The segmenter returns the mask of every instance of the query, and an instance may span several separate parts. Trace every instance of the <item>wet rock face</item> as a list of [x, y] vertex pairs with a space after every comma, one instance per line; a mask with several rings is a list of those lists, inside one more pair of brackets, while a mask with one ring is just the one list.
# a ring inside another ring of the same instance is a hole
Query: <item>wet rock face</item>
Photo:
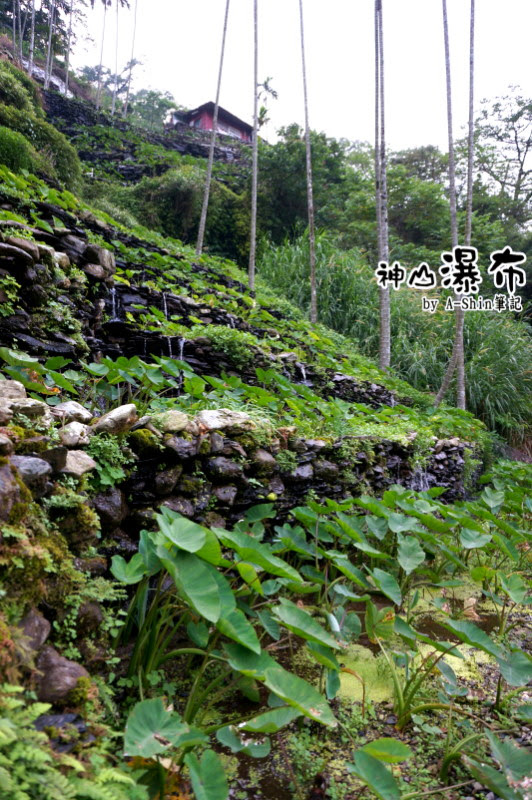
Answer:
[[20, 631], [26, 639], [25, 644], [27, 649], [31, 652], [36, 652], [44, 645], [51, 631], [51, 625], [49, 621], [44, 618], [40, 612], [33, 608], [25, 616], [19, 624]]
[[31, 490], [34, 497], [40, 497], [44, 495], [49, 487], [48, 484], [48, 479], [52, 472], [52, 467], [46, 460], [39, 458], [28, 456], [15, 456], [11, 456], [11, 464], [16, 468], [27, 487]]

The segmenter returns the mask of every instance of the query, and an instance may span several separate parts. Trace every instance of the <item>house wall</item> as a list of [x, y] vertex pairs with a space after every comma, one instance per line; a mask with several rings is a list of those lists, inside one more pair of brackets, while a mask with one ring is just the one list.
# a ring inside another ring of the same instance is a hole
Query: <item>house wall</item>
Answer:
[[[218, 124], [217, 129], [219, 133], [237, 138], [248, 143], [251, 139], [247, 132], [228, 122], [221, 114], [218, 119]], [[213, 113], [204, 111], [193, 119], [190, 124], [193, 127], [208, 131], [213, 130], [214, 118]]]

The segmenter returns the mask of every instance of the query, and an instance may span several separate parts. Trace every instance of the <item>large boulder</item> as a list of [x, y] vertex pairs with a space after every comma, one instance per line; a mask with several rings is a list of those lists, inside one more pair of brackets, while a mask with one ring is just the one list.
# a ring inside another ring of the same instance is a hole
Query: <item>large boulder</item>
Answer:
[[133, 404], [126, 404], [113, 409], [101, 417], [93, 424], [92, 429], [93, 433], [108, 433], [115, 434], [127, 431], [137, 422], [137, 407]]
[[71, 400], [59, 404], [56, 406], [51, 408], [52, 414], [66, 423], [76, 422], [89, 424], [94, 416], [86, 408], [76, 401]]
[[25, 649], [35, 652], [39, 650], [45, 643], [51, 631], [51, 625], [49, 621], [43, 617], [44, 616], [33, 607], [21, 621], [18, 627], [25, 638], [26, 636]]
[[152, 415], [150, 421], [155, 428], [163, 433], [176, 433], [185, 429], [190, 421], [190, 417], [185, 413], [174, 409], [158, 414]]
[[26, 398], [26, 390], [22, 383], [15, 380], [0, 380], [0, 399], [9, 401], [14, 400], [20, 400]]
[[52, 472], [52, 467], [46, 460], [37, 457], [20, 455], [20, 456], [15, 455], [11, 457], [11, 464], [16, 467], [20, 474], [22, 479], [26, 485], [31, 490], [34, 497], [40, 497], [47, 491], [48, 479]]
[[127, 515], [128, 509], [123, 492], [114, 487], [107, 491], [96, 495], [92, 500], [92, 505], [99, 517], [103, 532], [109, 532], [118, 528]]
[[65, 465], [61, 471], [65, 474], [75, 477], [80, 477], [86, 473], [96, 468], [97, 464], [88, 454], [81, 450], [72, 450], [68, 452]]
[[88, 426], [80, 422], [74, 421], [66, 425], [59, 432], [60, 442], [67, 447], [82, 447], [88, 445], [90, 438], [89, 434], [90, 430]]
[[206, 431], [219, 430], [224, 430], [230, 433], [236, 433], [240, 431], [247, 431], [254, 428], [255, 424], [248, 414], [241, 412], [221, 408], [223, 409], [207, 410], [200, 411], [194, 420]]
[[89, 243], [86, 247], [83, 254], [86, 263], [101, 265], [107, 276], [113, 275], [116, 269], [115, 258], [112, 252], [96, 244]]
[[38, 698], [41, 702], [58, 703], [67, 701], [69, 693], [76, 687], [80, 678], [88, 678], [89, 674], [82, 666], [61, 656], [52, 646], [46, 646], [41, 653], [37, 661], [37, 668], [41, 674], [38, 681], [37, 692]]

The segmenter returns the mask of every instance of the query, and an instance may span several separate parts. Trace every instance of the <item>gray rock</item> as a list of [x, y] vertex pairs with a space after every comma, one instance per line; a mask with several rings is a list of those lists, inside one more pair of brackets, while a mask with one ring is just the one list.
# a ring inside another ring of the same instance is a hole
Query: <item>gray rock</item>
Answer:
[[186, 517], [191, 518], [194, 514], [194, 506], [192, 502], [185, 498], [177, 497], [173, 497], [166, 500], [162, 505], [167, 507], [176, 512], [181, 514]]
[[30, 488], [34, 496], [38, 497], [43, 495], [47, 488], [48, 477], [52, 472], [52, 467], [47, 461], [41, 458], [30, 456], [18, 456], [16, 455], [11, 457], [11, 464], [15, 466], [18, 470], [24, 483]]
[[17, 265], [25, 267], [33, 265], [33, 258], [24, 250], [10, 244], [0, 242], [0, 259], [12, 259]]
[[220, 433], [213, 432], [210, 436], [210, 449], [212, 453], [217, 453], [223, 451], [224, 447], [224, 438]]
[[4, 425], [8, 424], [11, 420], [13, 416], [13, 412], [11, 409], [11, 401], [7, 400], [0, 399], [0, 425]]
[[78, 611], [78, 627], [82, 636], [92, 632], [97, 631], [103, 621], [103, 613], [99, 603], [92, 601], [87, 601], [81, 605]]
[[86, 247], [83, 254], [86, 261], [92, 263], [98, 264], [102, 266], [106, 272], [108, 276], [113, 275], [116, 269], [115, 258], [111, 251], [96, 244], [89, 243]]
[[186, 459], [197, 455], [198, 445], [197, 441], [190, 441], [186, 439], [176, 436], [172, 436], [164, 439], [164, 446], [172, 450], [178, 455], [180, 459]]
[[103, 532], [109, 532], [118, 528], [127, 515], [128, 509], [123, 492], [114, 487], [103, 493], [96, 495], [92, 500], [92, 506], [99, 516]]
[[99, 433], [105, 432], [114, 434], [127, 431], [134, 425], [137, 420], [137, 407], [133, 404], [125, 404], [112, 410], [100, 417], [92, 427], [92, 432]]
[[88, 424], [93, 418], [92, 413], [79, 403], [75, 401], [66, 401], [51, 408], [52, 414], [67, 423], [76, 422]]
[[277, 468], [277, 463], [272, 454], [260, 448], [255, 451], [252, 458], [253, 466], [253, 472], [258, 475], [271, 475]]
[[21, 400], [26, 398], [26, 390], [22, 383], [15, 380], [0, 380], [0, 398], [7, 400]]
[[87, 246], [85, 240], [73, 235], [68, 235], [62, 238], [62, 245], [70, 259], [77, 262], [83, 254]]
[[202, 428], [209, 431], [214, 430], [227, 430], [229, 433], [243, 431], [247, 431], [255, 428], [255, 424], [248, 414], [223, 408], [221, 409], [200, 411], [195, 418]]
[[43, 451], [41, 457], [50, 464], [54, 472], [59, 472], [65, 468], [68, 452], [67, 448], [63, 446], [57, 446]]
[[294, 481], [306, 481], [312, 479], [314, 473], [313, 468], [311, 464], [303, 464], [296, 467], [290, 474], [290, 478]]
[[325, 460], [322, 460], [314, 462], [314, 472], [317, 477], [326, 480], [332, 481], [337, 479], [339, 475], [339, 467], [335, 463]]
[[50, 411], [50, 407], [44, 402], [36, 399], [28, 398], [11, 401], [11, 408], [13, 412], [22, 414], [32, 420], [39, 418], [43, 424], [51, 424], [53, 419]]
[[67, 254], [62, 252], [54, 252], [54, 258], [55, 262], [59, 268], [64, 269], [68, 269], [70, 266], [70, 260]]
[[234, 461], [220, 455], [219, 457], [211, 458], [208, 463], [209, 471], [216, 476], [231, 479], [237, 478], [241, 476], [243, 470], [241, 465]]
[[155, 491], [157, 495], [163, 495], [171, 494], [175, 487], [182, 473], [182, 465], [177, 465], [174, 467], [157, 473], [155, 477]]
[[32, 261], [37, 262], [39, 259], [39, 247], [34, 241], [26, 239], [13, 236], [11, 236], [6, 239], [7, 243], [19, 248], [29, 254], [32, 259]]
[[45, 643], [51, 631], [51, 623], [43, 617], [36, 609], [32, 608], [24, 617], [18, 626], [22, 633], [26, 638], [27, 649], [34, 651], [39, 650]]
[[56, 703], [67, 700], [69, 693], [76, 688], [79, 678], [89, 677], [88, 672], [80, 665], [63, 657], [51, 646], [46, 646], [38, 658], [37, 667], [41, 674], [38, 682], [37, 691], [38, 699], [42, 702]]
[[83, 266], [83, 271], [88, 275], [96, 280], [104, 281], [108, 278], [107, 274], [105, 270], [101, 265], [97, 264], [87, 264]]
[[225, 486], [221, 486], [214, 488], [213, 493], [219, 501], [227, 505], [232, 506], [236, 498], [238, 492], [237, 488], [233, 485], [227, 485]]
[[8, 521], [12, 509], [15, 503], [20, 502], [21, 496], [21, 489], [10, 466], [7, 464], [0, 466], [0, 520], [4, 521]]
[[9, 455], [14, 452], [14, 444], [10, 438], [6, 435], [0, 434], [0, 456], [4, 456]]
[[68, 452], [65, 465], [61, 472], [76, 477], [80, 477], [86, 473], [96, 468], [96, 462], [88, 454], [81, 450], [72, 450]]
[[60, 442], [67, 447], [72, 447], [85, 446], [90, 442], [89, 430], [90, 432], [89, 426], [77, 421], [72, 421], [59, 431]]
[[175, 433], [185, 430], [190, 420], [190, 416], [178, 410], [169, 410], [167, 412], [156, 414], [151, 417], [151, 422], [154, 426], [157, 429], [164, 433]]

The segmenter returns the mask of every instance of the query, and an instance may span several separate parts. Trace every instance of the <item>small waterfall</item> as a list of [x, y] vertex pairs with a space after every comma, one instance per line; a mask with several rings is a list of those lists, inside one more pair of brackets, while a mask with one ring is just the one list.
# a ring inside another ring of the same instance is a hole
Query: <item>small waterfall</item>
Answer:
[[229, 317], [229, 327], [233, 329], [235, 328], [235, 318], [233, 317]]
[[116, 287], [113, 286], [110, 290], [111, 300], [111, 321], [119, 321], [118, 311], [118, 307], [117, 292]]
[[410, 488], [416, 491], [421, 492], [426, 491], [430, 488], [428, 476], [428, 473], [424, 470], [418, 467], [414, 471], [410, 481]]
[[167, 293], [163, 291], [162, 296], [162, 309], [166, 320], [168, 320], [168, 314], [167, 297]]
[[389, 404], [389, 406], [393, 408], [396, 404], [396, 400], [394, 395], [392, 394], [391, 393]]
[[168, 354], [170, 358], [173, 358], [172, 339], [172, 337], [171, 336], [167, 336], [166, 338], [168, 346]]
[[[178, 359], [183, 361], [184, 357], [184, 351], [186, 342], [185, 338], [181, 337], [178, 342]], [[178, 381], [178, 391], [181, 391], [184, 381], [184, 376], [182, 371], [180, 371]]]
[[147, 354], [147, 340], [144, 336], [143, 341], [143, 357], [146, 358]]
[[301, 378], [301, 383], [305, 385], [306, 385], [307, 381], [307, 377], [306, 370], [304, 364], [298, 362], [297, 361], [296, 366], [300, 372]]

